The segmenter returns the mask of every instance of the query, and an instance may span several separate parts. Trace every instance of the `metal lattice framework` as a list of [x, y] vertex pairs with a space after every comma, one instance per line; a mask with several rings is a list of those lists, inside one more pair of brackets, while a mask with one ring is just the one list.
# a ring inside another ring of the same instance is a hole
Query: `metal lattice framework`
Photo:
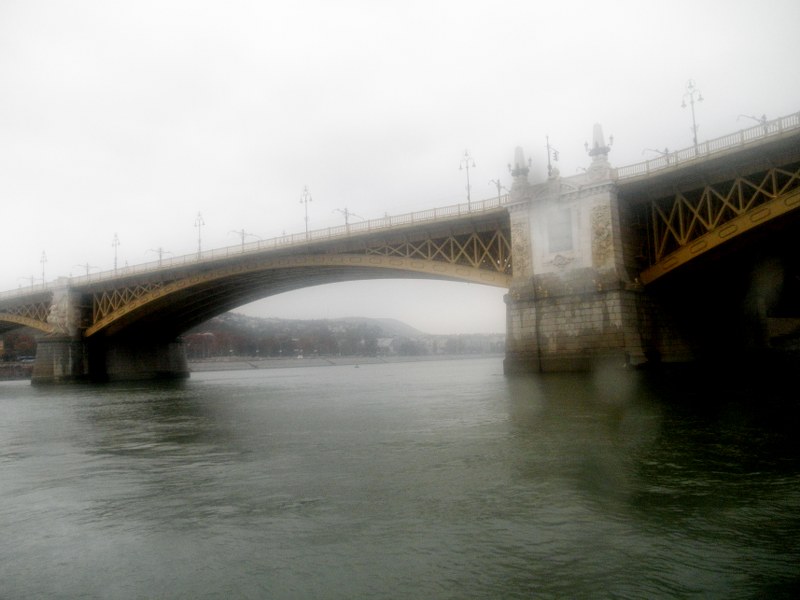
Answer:
[[[468, 280], [476, 278], [467, 272], [453, 271], [453, 267], [466, 267], [479, 271], [510, 276], [512, 266], [510, 236], [499, 224], [490, 229], [414, 241], [407, 239], [397, 242], [370, 243], [363, 251], [364, 255], [375, 257], [368, 265], [375, 268], [394, 266], [422, 273], [425, 269], [420, 260], [432, 265], [441, 264], [451, 267], [446, 271], [437, 270], [431, 271]], [[232, 271], [284, 268], [288, 266], [301, 267], [311, 264], [322, 264], [319, 257], [312, 260], [296, 256], [289, 260], [276, 258], [259, 261], [257, 267], [223, 267], [183, 278], [134, 284], [124, 287], [96, 291], [92, 293], [92, 331], [99, 325], [114, 318], [114, 314], [122, 314], [132, 307], [160, 297], [167, 293], [181, 290], [196, 284], [230, 276]], [[339, 263], [361, 267], [365, 264], [348, 257], [351, 253], [341, 254], [342, 260], [337, 260], [335, 253], [326, 257], [323, 261], [337, 267]], [[397, 263], [396, 259], [409, 259], [408, 263]], [[387, 259], [395, 259], [391, 264]]]
[[771, 169], [720, 183], [710, 184], [694, 191], [677, 191], [673, 196], [653, 201], [650, 205], [650, 248], [651, 267], [642, 273], [642, 282], [647, 283], [677, 266], [735, 236], [795, 209], [800, 207], [800, 162]]
[[[169, 304], [179, 313], [183, 310], [205, 310], [215, 303], [222, 306], [233, 296], [253, 298], [255, 290], [276, 285], [284, 291], [303, 287], [310, 277], [315, 284], [385, 276], [389, 272], [415, 277], [455, 280], [507, 288], [511, 282], [511, 275], [495, 268], [486, 260], [483, 268], [439, 260], [429, 260], [380, 254], [361, 253], [334, 253], [303, 255], [266, 256], [246, 262], [221, 264], [216, 268], [206, 268], [202, 272], [187, 274], [149, 286], [142, 285], [94, 293], [94, 321], [83, 333], [87, 338], [109, 328], [118, 329], [129, 322], [156, 312], [164, 307], [163, 300], [173, 295], [181, 304]], [[180, 318], [176, 316], [169, 325], [174, 326]], [[100, 304], [106, 312], [100, 312]]]
[[440, 239], [426, 239], [418, 241], [405, 240], [367, 249], [365, 253], [373, 255], [393, 256], [443, 262], [451, 264], [468, 266], [478, 269], [485, 269], [507, 274], [511, 274], [511, 246], [508, 233], [499, 228], [491, 231], [481, 232], [474, 232], [458, 235], [453, 235]]
[[46, 332], [51, 332], [54, 328], [46, 322], [50, 309], [50, 302], [42, 299], [42, 301], [27, 303], [10, 307], [0, 312], [0, 321], [5, 321], [37, 329]]
[[94, 292], [92, 298], [93, 314], [92, 321], [97, 322], [122, 307], [163, 287], [164, 282], [152, 282], [150, 283], [138, 284], [122, 288], [105, 290]]

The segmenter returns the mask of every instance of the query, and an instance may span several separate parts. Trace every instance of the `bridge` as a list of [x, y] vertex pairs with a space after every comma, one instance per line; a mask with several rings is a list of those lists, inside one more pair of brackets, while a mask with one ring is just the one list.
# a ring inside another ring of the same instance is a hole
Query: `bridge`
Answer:
[[796, 350], [800, 320], [800, 272], [795, 235], [800, 231], [800, 117], [798, 113], [633, 165], [613, 169], [601, 128], [595, 125], [588, 169], [579, 175], [562, 178], [556, 169], [543, 182], [531, 183], [523, 151], [517, 148], [512, 169], [513, 183], [510, 194], [485, 200], [225, 247], [0, 293], [0, 333], [22, 325], [39, 331], [33, 383], [189, 376], [180, 334], [205, 320], [256, 299], [321, 283], [374, 278], [447, 279], [508, 288], [506, 372], [585, 370], [601, 361], [624, 365], [695, 361], [713, 355]]

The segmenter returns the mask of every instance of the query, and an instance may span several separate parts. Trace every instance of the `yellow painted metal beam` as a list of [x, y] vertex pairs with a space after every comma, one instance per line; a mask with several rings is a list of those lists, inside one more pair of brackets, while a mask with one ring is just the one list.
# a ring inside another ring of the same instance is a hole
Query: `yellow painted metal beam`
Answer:
[[638, 278], [645, 286], [678, 267], [685, 264], [703, 254], [755, 228], [782, 216], [800, 207], [800, 187], [756, 207], [748, 212], [726, 222], [719, 227], [682, 246], [642, 272]]
[[54, 326], [46, 322], [23, 316], [5, 312], [0, 312], [0, 322], [8, 322], [32, 328], [50, 334], [55, 332]]
[[[83, 334], [89, 338], [119, 319], [137, 310], [146, 310], [147, 305], [173, 294], [198, 286], [243, 275], [312, 267], [319, 268], [337, 268], [338, 274], [330, 282], [347, 281], [341, 275], [341, 268], [352, 267], [362, 273], [366, 270], [374, 270], [377, 277], [380, 272], [390, 270], [419, 274], [422, 278], [433, 279], [457, 280], [505, 288], [510, 287], [511, 275], [495, 271], [437, 261], [394, 256], [354, 254], [316, 254], [278, 257], [266, 257], [259, 260], [221, 266], [167, 283], [162, 286], [144, 293], [97, 319]], [[263, 282], [256, 282], [254, 288], [264, 286]], [[364, 279], [362, 274], [357, 279]]]

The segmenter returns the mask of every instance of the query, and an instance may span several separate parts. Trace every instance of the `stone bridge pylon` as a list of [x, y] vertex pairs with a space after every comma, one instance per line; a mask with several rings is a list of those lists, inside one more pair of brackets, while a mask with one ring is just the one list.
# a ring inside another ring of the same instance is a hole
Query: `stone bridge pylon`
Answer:
[[612, 169], [608, 159], [609, 149], [599, 125], [594, 126], [590, 165], [584, 174], [564, 180], [554, 168], [545, 182], [533, 186], [528, 181], [528, 167], [521, 149], [517, 148], [512, 174], [514, 178], [508, 207], [511, 223], [514, 276], [507, 298], [507, 335], [506, 372], [531, 371], [565, 371], [587, 370], [601, 360], [619, 366], [644, 363], [649, 350], [641, 333], [642, 289], [625, 257], [619, 206]]
[[783, 364], [800, 348], [800, 256], [796, 241], [800, 232], [800, 112], [638, 164], [614, 169], [608, 159], [610, 149], [598, 124], [594, 126], [593, 143], [586, 147], [592, 162], [583, 174], [562, 178], [556, 169], [542, 182], [531, 184], [523, 152], [518, 149], [512, 172], [514, 179], [508, 205], [514, 267], [507, 303], [507, 334], [506, 371], [585, 371], [600, 364], [618, 367], [686, 362], [735, 369], [734, 365]]

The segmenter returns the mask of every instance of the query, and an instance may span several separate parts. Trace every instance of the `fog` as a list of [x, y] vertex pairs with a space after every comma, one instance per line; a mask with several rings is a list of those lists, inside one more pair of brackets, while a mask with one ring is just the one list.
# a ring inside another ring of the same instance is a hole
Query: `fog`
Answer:
[[[548, 140], [558, 151], [561, 176], [573, 175], [590, 162], [583, 147], [597, 122], [615, 140], [609, 160], [617, 167], [657, 156], [652, 149], [678, 149], [692, 145], [691, 113], [681, 106], [690, 79], [704, 97], [695, 109], [700, 141], [753, 125], [753, 117], [773, 118], [800, 111], [800, 80], [796, 76], [800, 4], [792, 0], [645, 3], [421, 2], [219, 2], [11, 1], [0, 3], [0, 185], [3, 221], [0, 261], [0, 291], [42, 281], [125, 265], [211, 248], [303, 231], [306, 207], [311, 230], [344, 223], [345, 210], [352, 221], [466, 202], [466, 177], [459, 164], [467, 149], [476, 162], [470, 173], [472, 200], [496, 195], [496, 180], [510, 188], [507, 166], [517, 145], [533, 159], [532, 183], [546, 177]], [[346, 283], [303, 290], [261, 301], [242, 309], [247, 314], [289, 318], [364, 316], [397, 318], [430, 333], [504, 331], [503, 290], [474, 285], [403, 280]], [[300, 202], [306, 185], [313, 201]]]

